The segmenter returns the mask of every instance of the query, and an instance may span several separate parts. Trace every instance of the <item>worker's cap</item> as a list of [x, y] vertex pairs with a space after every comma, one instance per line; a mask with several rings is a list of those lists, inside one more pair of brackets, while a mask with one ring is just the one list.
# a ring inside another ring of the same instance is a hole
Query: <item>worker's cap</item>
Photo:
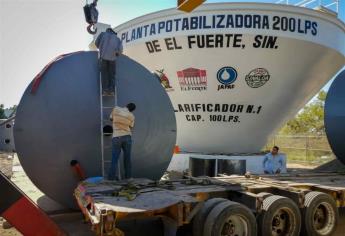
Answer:
[[113, 29], [109, 27], [109, 29], [108, 27], [106, 31], [109, 32], [111, 32], [115, 34], [116, 36], [117, 34]]

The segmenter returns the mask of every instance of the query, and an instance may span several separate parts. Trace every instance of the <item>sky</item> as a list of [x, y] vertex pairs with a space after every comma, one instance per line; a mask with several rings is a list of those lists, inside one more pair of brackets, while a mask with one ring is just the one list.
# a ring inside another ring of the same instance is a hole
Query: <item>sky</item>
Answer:
[[[82, 8], [86, 0], [0, 0], [0, 104], [3, 104], [7, 107], [18, 104], [23, 93], [30, 82], [40, 71], [47, 63], [57, 56], [65, 53], [82, 50], [88, 50], [88, 46], [92, 38], [86, 31], [86, 24]], [[176, 0], [98, 0], [99, 22], [111, 24], [114, 27], [129, 20], [156, 11], [176, 7]], [[339, 16], [345, 22], [345, 0], [340, 0]], [[223, 2], [231, 2], [231, 0], [207, 0], [206, 3]], [[277, 2], [275, 1], [266, 1], [259, 0], [251, 2]], [[290, 0], [290, 3], [296, 1], [297, 0]], [[326, 2], [332, 0], [322, 0]], [[329, 86], [330, 82], [326, 87], [326, 90]]]

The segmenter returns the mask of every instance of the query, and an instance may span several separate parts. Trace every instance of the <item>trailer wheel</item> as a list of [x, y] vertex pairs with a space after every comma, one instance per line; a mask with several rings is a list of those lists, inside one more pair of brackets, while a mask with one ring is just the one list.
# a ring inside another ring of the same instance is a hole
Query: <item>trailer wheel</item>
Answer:
[[207, 217], [205, 223], [204, 227], [203, 236], [256, 236], [257, 232], [257, 226], [255, 217], [249, 209], [243, 205], [235, 202], [230, 201], [226, 201], [220, 203], [213, 208]]
[[285, 235], [294, 236], [298, 236], [300, 232], [301, 224], [301, 217], [299, 209], [295, 203], [291, 199], [280, 196], [274, 195], [264, 199], [262, 212], [258, 215], [258, 219], [259, 235], [266, 236], [274, 235], [275, 236], [281, 236]]
[[195, 216], [193, 220], [193, 236], [202, 236], [206, 219], [211, 210], [218, 204], [222, 202], [227, 201], [227, 199], [221, 198], [213, 198], [211, 199], [206, 201], [204, 205], [200, 210]]
[[302, 229], [305, 235], [318, 236], [325, 236], [332, 235], [336, 228], [339, 218], [339, 214], [336, 205], [335, 201], [327, 194], [319, 192], [308, 192], [305, 197], [305, 201], [304, 206], [306, 207], [302, 210], [302, 214], [304, 222]]

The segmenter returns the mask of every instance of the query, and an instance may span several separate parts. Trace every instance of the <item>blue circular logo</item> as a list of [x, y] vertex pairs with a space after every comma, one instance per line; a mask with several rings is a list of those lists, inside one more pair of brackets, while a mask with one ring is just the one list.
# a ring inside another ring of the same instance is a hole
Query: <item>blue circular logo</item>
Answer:
[[222, 84], [227, 85], [231, 84], [235, 82], [237, 78], [237, 71], [232, 67], [224, 67], [220, 69], [219, 69], [217, 73], [217, 80]]

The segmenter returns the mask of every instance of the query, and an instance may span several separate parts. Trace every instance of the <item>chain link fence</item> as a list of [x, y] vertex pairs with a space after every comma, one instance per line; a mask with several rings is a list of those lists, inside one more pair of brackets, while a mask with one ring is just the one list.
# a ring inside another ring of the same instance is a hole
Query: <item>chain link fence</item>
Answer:
[[270, 150], [275, 145], [279, 147], [281, 152], [286, 153], [288, 163], [303, 163], [317, 166], [325, 163], [329, 161], [334, 159], [335, 157], [331, 149], [326, 136], [296, 136], [280, 135], [276, 135], [270, 139], [270, 140], [266, 145], [266, 150]]

